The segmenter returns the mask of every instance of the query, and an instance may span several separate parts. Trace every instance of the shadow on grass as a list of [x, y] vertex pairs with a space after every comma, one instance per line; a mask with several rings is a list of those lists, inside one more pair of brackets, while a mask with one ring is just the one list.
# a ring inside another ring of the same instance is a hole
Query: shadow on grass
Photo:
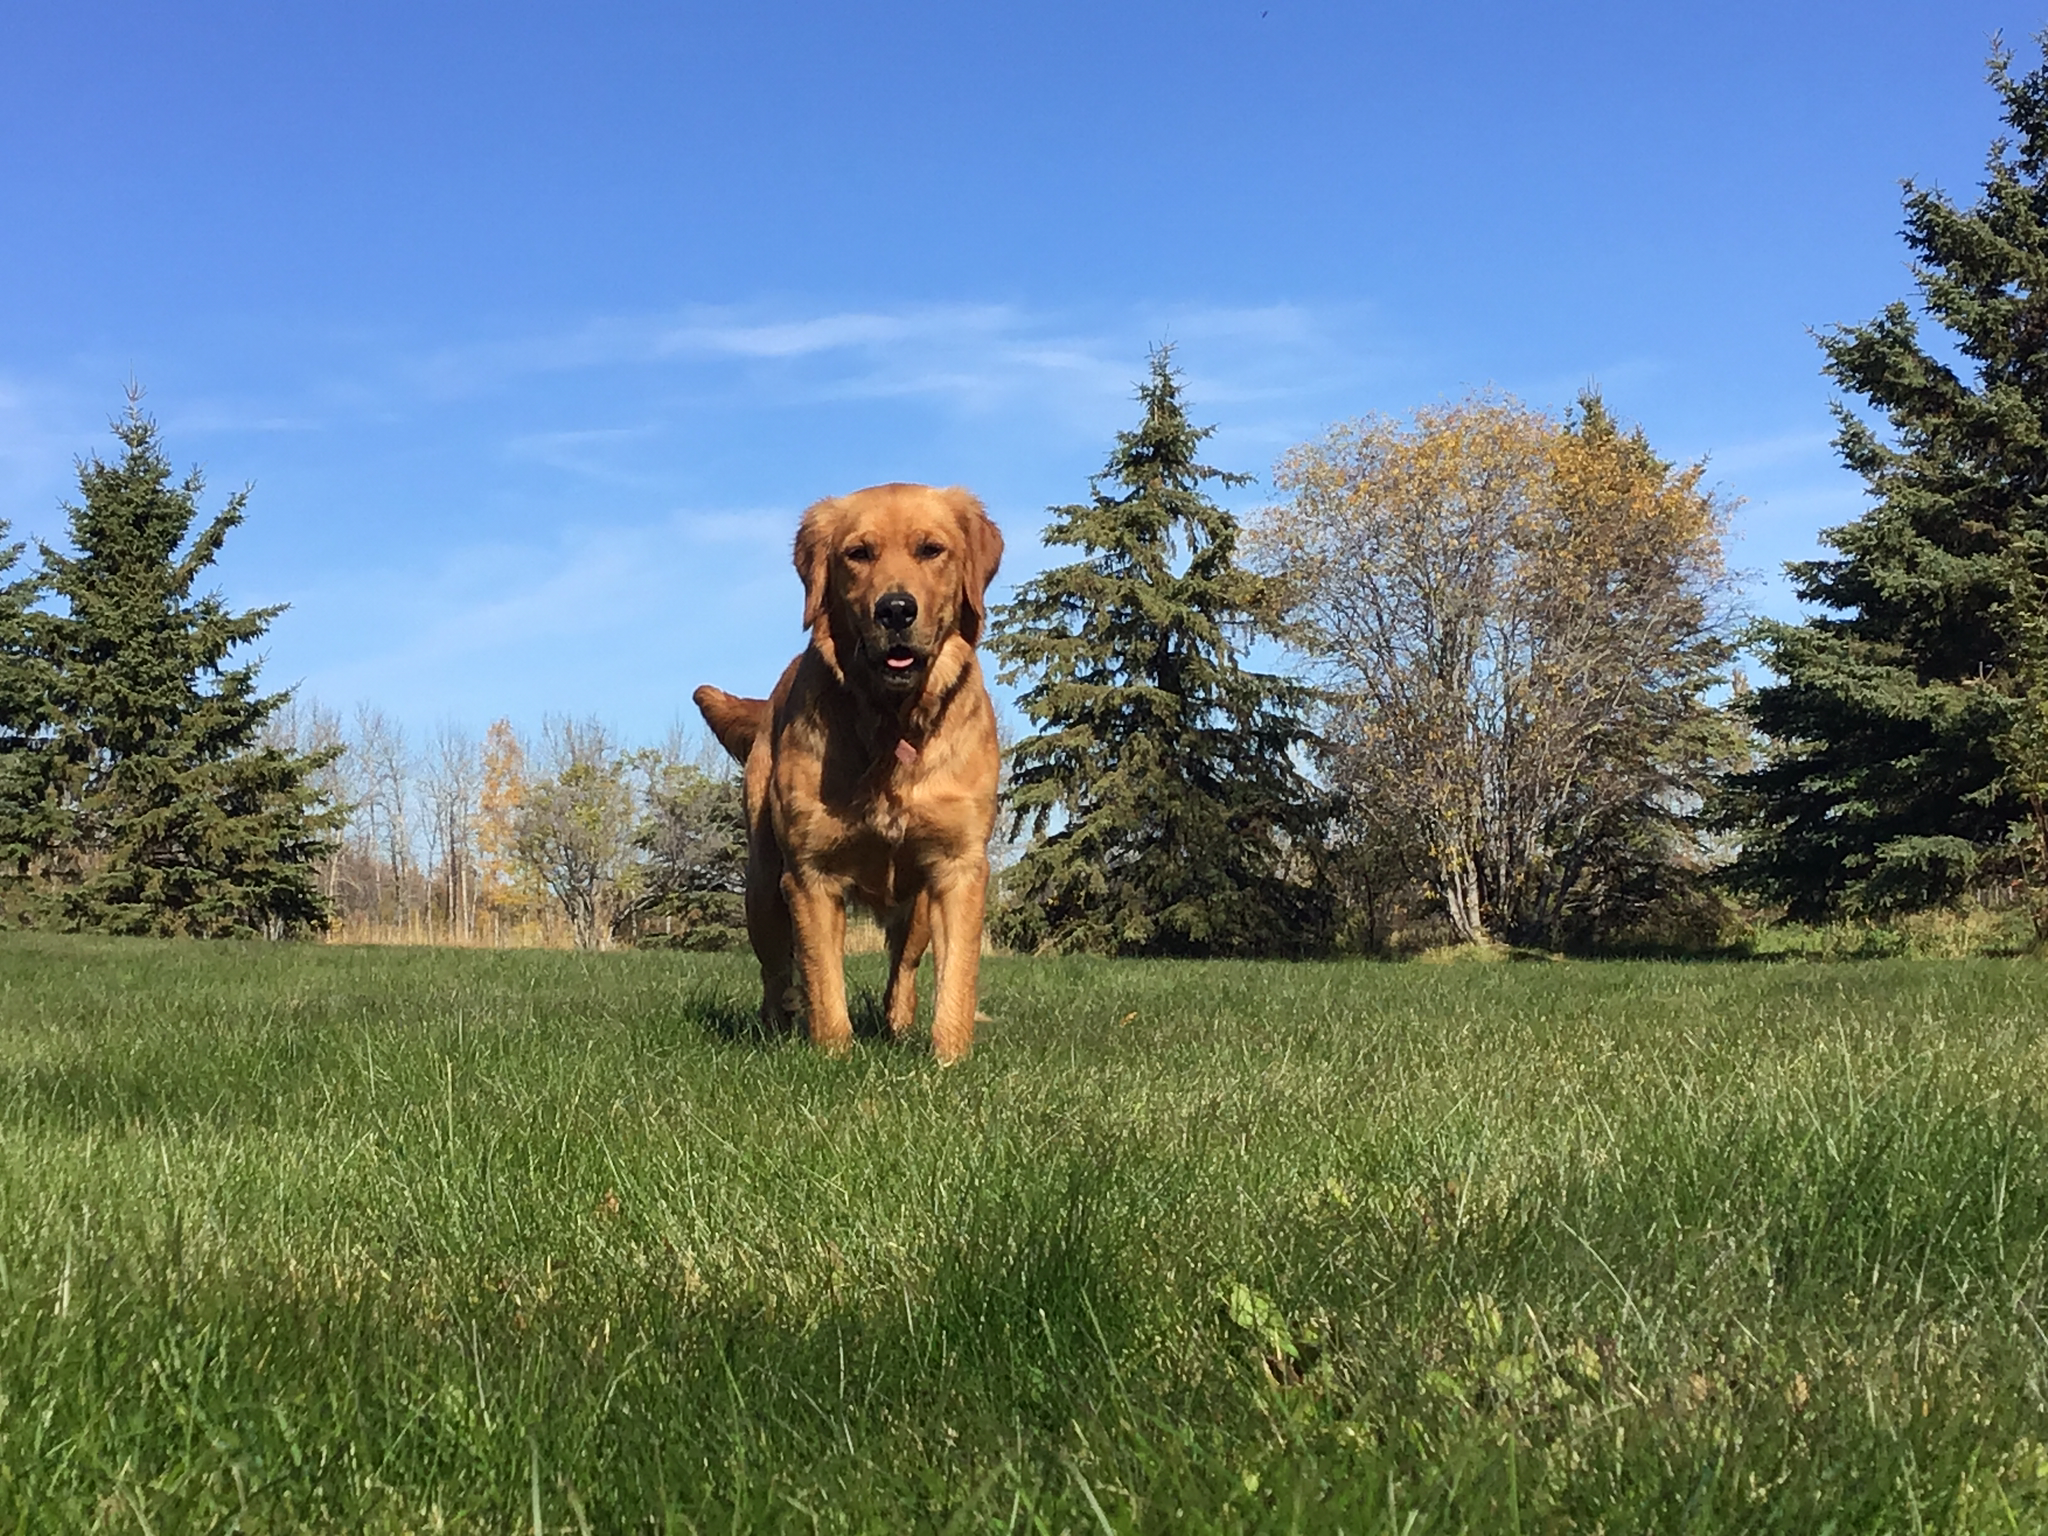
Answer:
[[723, 989], [699, 988], [678, 999], [678, 1012], [682, 1019], [695, 1026], [708, 1038], [724, 1044], [763, 1046], [774, 1043], [776, 1037], [763, 1026], [759, 1014], [758, 1003], [749, 996], [742, 996]]
[[[717, 1043], [744, 1047], [767, 1048], [804, 1035], [801, 1019], [790, 1029], [775, 1031], [762, 1025], [757, 1003], [751, 996], [739, 997], [728, 992], [704, 989], [683, 997], [678, 1005], [681, 1016]], [[890, 1032], [883, 1012], [883, 996], [879, 989], [856, 987], [849, 989], [849, 1012], [855, 1038], [864, 1045], [892, 1047], [914, 1043], [916, 1033], [899, 1042]]]
[[889, 1030], [883, 1008], [883, 992], [867, 988], [856, 988], [851, 990], [849, 998], [849, 1011], [855, 1038], [863, 1043], [890, 1045], [899, 1043]]

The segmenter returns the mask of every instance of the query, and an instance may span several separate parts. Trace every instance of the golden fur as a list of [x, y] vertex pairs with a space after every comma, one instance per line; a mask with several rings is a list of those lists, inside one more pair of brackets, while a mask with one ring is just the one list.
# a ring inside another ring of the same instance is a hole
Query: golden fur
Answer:
[[1003, 539], [977, 499], [964, 490], [893, 483], [818, 502], [804, 514], [793, 549], [812, 639], [765, 700], [738, 698], [706, 684], [693, 697], [717, 738], [745, 767], [749, 846], [745, 911], [764, 986], [761, 1019], [771, 1030], [787, 1027], [799, 987], [811, 1040], [827, 1050], [844, 1051], [852, 1041], [843, 970], [845, 902], [856, 897], [884, 923], [891, 965], [883, 1009], [891, 1032], [900, 1038], [915, 1020], [915, 973], [927, 946], [936, 950], [935, 1055], [950, 1064], [971, 1048], [999, 763], [995, 718], [974, 651], [985, 618], [985, 592], [999, 565]]

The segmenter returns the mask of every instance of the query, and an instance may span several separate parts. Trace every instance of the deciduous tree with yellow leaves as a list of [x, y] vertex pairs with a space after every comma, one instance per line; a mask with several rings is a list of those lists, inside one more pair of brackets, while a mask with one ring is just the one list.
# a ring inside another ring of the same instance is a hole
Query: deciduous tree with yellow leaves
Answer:
[[1721, 608], [1728, 587], [1721, 546], [1726, 509], [1702, 484], [1703, 465], [1676, 467], [1655, 455], [1640, 431], [1625, 432], [1590, 391], [1564, 421], [1504, 399], [1485, 397], [1419, 411], [1409, 423], [1375, 418], [1339, 426], [1284, 458], [1275, 482], [1288, 499], [1264, 511], [1254, 528], [1254, 555], [1287, 586], [1289, 609], [1331, 692], [1331, 774], [1349, 792], [1353, 818], [1378, 846], [1397, 845], [1413, 874], [1433, 890], [1459, 939], [1562, 945], [1606, 940], [1699, 891], [1705, 858], [1694, 820], [1713, 773], [1741, 748], [1741, 734], [1705, 699], [1730, 655]]
[[516, 845], [520, 815], [527, 797], [529, 781], [525, 749], [509, 719], [499, 718], [487, 728], [482, 751], [480, 788], [474, 830], [478, 861], [477, 904], [480, 912], [489, 915], [493, 937], [510, 928], [537, 921], [547, 902], [546, 892], [519, 859]]

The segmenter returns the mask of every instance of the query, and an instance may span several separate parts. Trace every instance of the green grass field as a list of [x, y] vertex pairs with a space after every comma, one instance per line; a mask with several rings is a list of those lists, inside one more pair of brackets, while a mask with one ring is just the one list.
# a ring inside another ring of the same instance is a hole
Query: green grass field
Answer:
[[[921, 1051], [867, 1042], [845, 1063], [747, 1039], [752, 965], [744, 958], [187, 945], [0, 939], [0, 1530], [717, 1530], [2048, 1530], [2048, 968], [2037, 963], [1308, 965], [990, 961], [982, 1045], [970, 1065], [942, 1074]], [[872, 1007], [880, 962], [857, 957], [854, 977]]]

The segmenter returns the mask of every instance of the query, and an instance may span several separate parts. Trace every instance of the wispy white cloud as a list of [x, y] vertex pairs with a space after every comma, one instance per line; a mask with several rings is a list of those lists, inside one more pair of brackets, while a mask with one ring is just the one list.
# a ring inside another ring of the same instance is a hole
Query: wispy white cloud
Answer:
[[[753, 645], [796, 647], [795, 578], [788, 567], [788, 514], [743, 510], [681, 511], [649, 523], [578, 527], [546, 541], [473, 543], [445, 551], [422, 569], [396, 551], [384, 570], [353, 572], [296, 595], [289, 632], [277, 635], [279, 669], [327, 701], [378, 700], [417, 720], [440, 714], [469, 719], [591, 707], [637, 688], [684, 700], [689, 687], [651, 659], [740, 654]], [[624, 705], [627, 715], [645, 719], [651, 707], [642, 699]]]
[[679, 377], [718, 380], [718, 399], [746, 398], [778, 404], [928, 398], [948, 409], [972, 416], [1023, 402], [1063, 413], [1081, 398], [1093, 406], [1127, 397], [1149, 344], [1176, 340], [1201, 357], [1190, 382], [1215, 404], [1310, 394], [1371, 364], [1371, 350], [1359, 348], [1362, 313], [1355, 309], [1324, 312], [1297, 305], [1157, 307], [1110, 317], [1074, 315], [1001, 304], [923, 304], [892, 308], [801, 312], [705, 307], [667, 315], [597, 317], [553, 333], [436, 350], [403, 368], [413, 386], [432, 396], [460, 396], [501, 390], [534, 373], [683, 369]]
[[657, 423], [645, 423], [636, 426], [547, 431], [517, 434], [506, 441], [506, 450], [512, 457], [532, 462], [595, 481], [617, 485], [648, 483], [650, 477], [621, 468], [618, 450], [657, 439], [663, 429]]
[[1795, 465], [1835, 463], [1832, 434], [1824, 431], [1806, 430], [1776, 434], [1714, 448], [1709, 456], [1710, 468], [1722, 475], [1738, 476]]
[[179, 402], [160, 416], [160, 424], [167, 438], [180, 439], [189, 436], [223, 436], [318, 431], [325, 423], [321, 416], [303, 412], [282, 412], [265, 403], [199, 398]]
[[997, 305], [938, 305], [911, 307], [895, 311], [851, 311], [807, 317], [759, 321], [719, 317], [707, 312], [656, 337], [657, 354], [706, 353], [751, 358], [794, 358], [850, 350], [874, 350], [919, 341], [954, 343], [971, 336], [992, 337], [1013, 333], [1027, 321], [1013, 308]]

